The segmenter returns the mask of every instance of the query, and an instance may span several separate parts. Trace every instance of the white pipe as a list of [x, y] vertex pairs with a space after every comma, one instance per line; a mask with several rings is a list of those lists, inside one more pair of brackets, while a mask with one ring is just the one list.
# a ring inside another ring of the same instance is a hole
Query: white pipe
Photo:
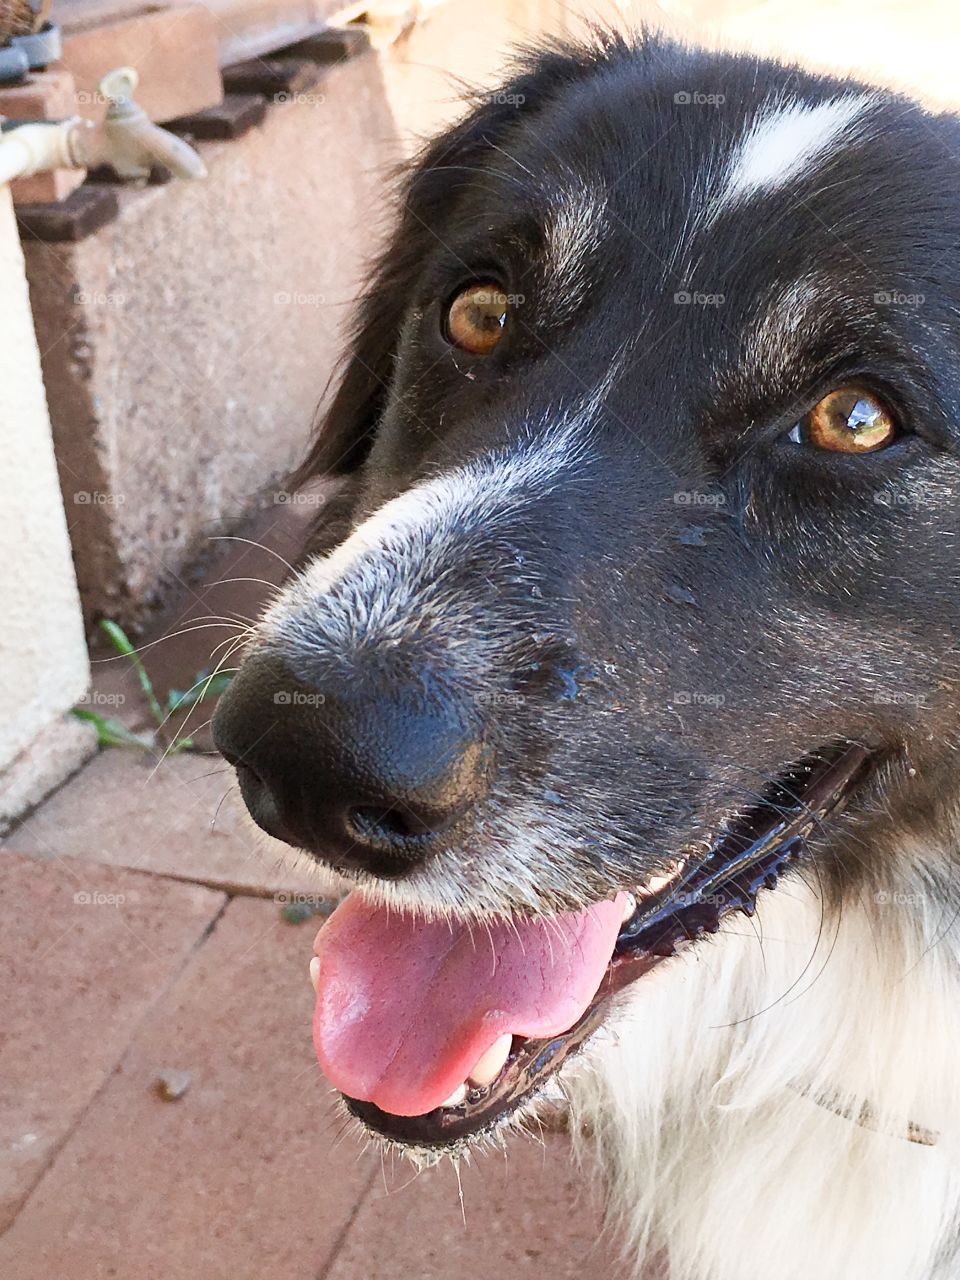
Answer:
[[16, 178], [59, 168], [93, 168], [108, 164], [123, 178], [146, 178], [154, 165], [164, 165], [177, 177], [188, 179], [202, 178], [207, 175], [202, 159], [190, 145], [174, 134], [152, 123], [146, 113], [131, 97], [139, 82], [134, 68], [119, 68], [108, 73], [100, 82], [100, 91], [108, 101], [107, 111], [99, 125], [76, 116], [64, 120], [13, 125], [0, 135], [0, 187]]
[[77, 116], [66, 120], [53, 123], [34, 123], [17, 126], [0, 135], [0, 186], [20, 177], [56, 168], [73, 168], [76, 164], [71, 144], [75, 127], [84, 123]]

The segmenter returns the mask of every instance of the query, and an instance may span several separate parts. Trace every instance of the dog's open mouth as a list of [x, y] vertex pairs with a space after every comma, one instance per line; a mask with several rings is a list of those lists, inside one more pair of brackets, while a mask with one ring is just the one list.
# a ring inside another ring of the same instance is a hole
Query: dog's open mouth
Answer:
[[447, 1149], [491, 1129], [536, 1093], [603, 1022], [610, 998], [685, 944], [715, 931], [732, 911], [752, 913], [759, 890], [773, 887], [786, 865], [802, 857], [809, 832], [841, 807], [871, 767], [866, 749], [850, 744], [809, 757], [781, 779], [762, 804], [736, 820], [706, 857], [679, 859], [671, 877], [578, 912], [485, 924], [460, 920], [428, 920], [374, 906], [357, 893], [351, 894], [320, 932], [314, 949], [321, 962], [313, 1036], [322, 1068], [358, 1118], [386, 1138], [422, 1148]]

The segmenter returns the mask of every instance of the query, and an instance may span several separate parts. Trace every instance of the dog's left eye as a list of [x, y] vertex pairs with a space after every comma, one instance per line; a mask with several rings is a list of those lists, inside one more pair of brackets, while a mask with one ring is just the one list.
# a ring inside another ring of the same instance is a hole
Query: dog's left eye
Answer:
[[876, 451], [892, 444], [899, 437], [899, 431], [891, 410], [881, 399], [860, 387], [845, 386], [830, 391], [794, 426], [788, 436], [792, 442], [834, 452], [861, 453]]
[[510, 310], [508, 297], [498, 285], [487, 282], [470, 284], [459, 291], [447, 306], [442, 325], [445, 338], [453, 345], [472, 354], [487, 355], [500, 341], [503, 336]]

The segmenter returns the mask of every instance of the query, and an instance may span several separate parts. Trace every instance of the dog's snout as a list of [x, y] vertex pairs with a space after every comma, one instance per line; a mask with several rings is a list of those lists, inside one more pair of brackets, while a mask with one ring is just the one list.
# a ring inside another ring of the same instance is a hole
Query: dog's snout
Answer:
[[470, 705], [447, 689], [434, 689], [420, 677], [382, 671], [329, 677], [309, 685], [294, 678], [283, 662], [273, 655], [253, 653], [220, 701], [212, 726], [217, 747], [236, 768], [243, 798], [254, 820], [271, 835], [309, 851], [338, 868], [363, 870], [387, 879], [404, 875], [431, 855], [441, 834], [466, 816], [487, 789], [491, 755]]

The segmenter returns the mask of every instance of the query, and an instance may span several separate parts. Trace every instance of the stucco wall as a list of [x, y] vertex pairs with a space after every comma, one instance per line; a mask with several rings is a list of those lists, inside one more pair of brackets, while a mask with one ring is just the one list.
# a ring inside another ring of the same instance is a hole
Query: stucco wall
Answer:
[[[89, 670], [67, 532], [54, 459], [49, 422], [19, 240], [7, 187], [0, 186], [0, 483], [0, 592], [4, 603], [0, 636], [0, 772], [82, 694], [88, 684]], [[0, 803], [4, 783], [0, 776]]]
[[263, 124], [236, 140], [201, 147], [210, 174], [204, 182], [119, 190], [120, 214], [111, 224], [76, 244], [24, 242], [25, 256], [81, 596], [88, 623], [103, 615], [133, 629], [148, 619], [151, 608], [183, 588], [178, 578], [195, 555], [213, 548], [208, 538], [242, 515], [259, 492], [268, 504], [284, 496], [275, 483], [303, 455], [317, 404], [344, 347], [344, 331], [368, 261], [396, 211], [387, 177], [414, 145], [464, 109], [457, 79], [493, 84], [509, 45], [545, 25], [553, 0], [450, 0], [394, 44], [326, 69], [317, 87], [270, 106]]

